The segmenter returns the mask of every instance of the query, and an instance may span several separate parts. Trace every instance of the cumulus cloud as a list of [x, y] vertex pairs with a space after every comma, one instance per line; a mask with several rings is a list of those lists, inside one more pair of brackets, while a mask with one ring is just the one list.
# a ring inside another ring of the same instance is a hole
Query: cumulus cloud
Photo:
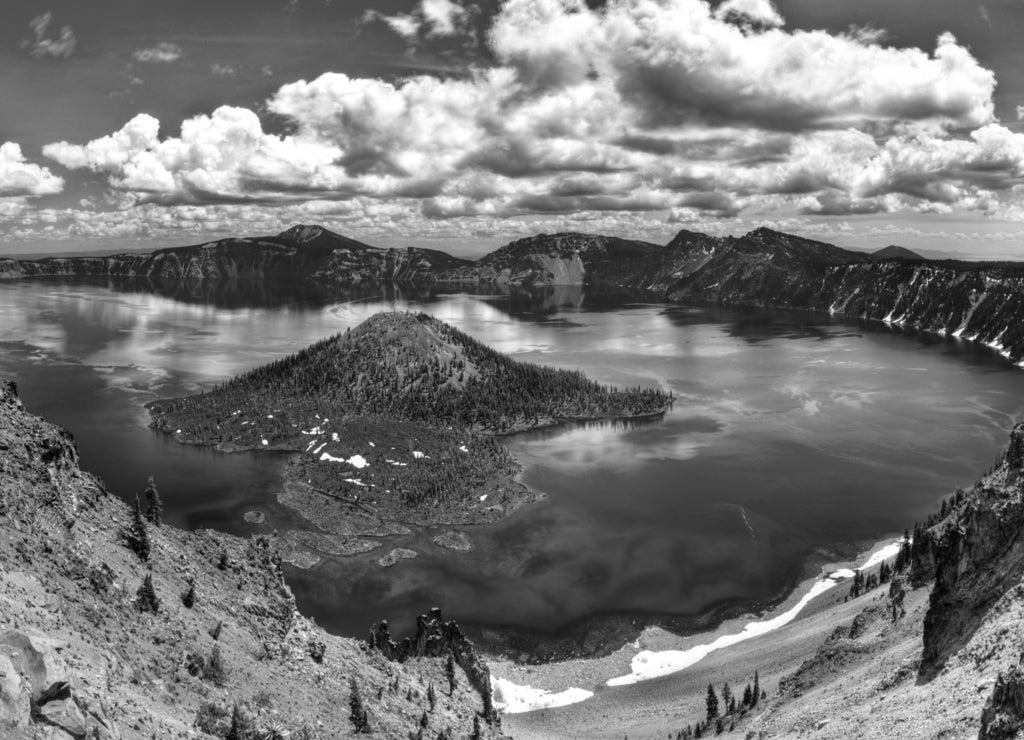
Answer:
[[132, 54], [132, 58], [138, 62], [160, 64], [170, 64], [178, 61], [183, 58], [184, 54], [182, 49], [179, 45], [167, 42], [161, 42], [149, 47], [137, 48]]
[[735, 19], [741, 22], [749, 22], [765, 27], [775, 27], [784, 25], [784, 20], [778, 11], [769, 0], [726, 0], [718, 6], [715, 12], [716, 17], [723, 20], [730, 20]]
[[32, 19], [29, 24], [35, 38], [22, 44], [36, 58], [50, 57], [59, 58], [67, 58], [72, 55], [77, 44], [77, 38], [72, 28], [67, 25], [62, 26], [57, 34], [51, 37], [48, 32], [53, 19], [52, 13], [48, 11]]
[[0, 204], [4, 199], [46, 195], [60, 193], [64, 186], [64, 180], [52, 174], [47, 168], [27, 162], [19, 145], [12, 142], [0, 143]]
[[112, 187], [138, 194], [141, 201], [156, 200], [167, 203], [195, 201], [254, 201], [287, 199], [289, 191], [312, 193], [341, 186], [336, 174], [324, 166], [340, 154], [336, 148], [322, 143], [266, 134], [256, 114], [247, 109], [225, 106], [215, 110], [210, 116], [202, 115], [183, 121], [179, 137], [160, 140], [158, 119], [141, 113], [112, 135], [81, 145], [60, 142], [44, 147], [44, 155], [70, 169], [86, 169], [107, 175]]
[[[951, 34], [942, 34], [932, 55], [918, 49], [884, 47], [860, 35], [832, 35], [824, 31], [786, 31], [777, 27], [762, 32], [723, 21], [701, 0], [662, 0], [658, 2], [611, 2], [603, 10], [592, 10], [581, 0], [509, 0], [491, 28], [491, 43], [499, 60], [516, 68], [524, 80], [543, 85], [569, 85], [596, 74], [612, 78], [623, 97], [641, 109], [651, 127], [694, 121], [715, 124], [739, 124], [786, 130], [863, 125], [872, 121], [937, 120], [960, 126], [976, 126], [992, 121], [995, 80]], [[764, 0], [742, 0], [751, 13], [770, 8]]]
[[[441, 222], [518, 220], [626, 219], [615, 223], [731, 222], [747, 211], [836, 217], [910, 210], [971, 209], [987, 213], [1009, 213], [1005, 203], [1024, 187], [1024, 139], [993, 119], [994, 76], [948, 33], [930, 50], [884, 46], [874, 32], [789, 31], [770, 0], [727, 0], [714, 9], [702, 0], [613, 0], [596, 10], [581, 0], [506, 0], [489, 31], [496, 62], [446, 79], [423, 74], [390, 82], [331, 73], [282, 85], [262, 109], [285, 122], [286, 136], [268, 132], [254, 110], [227, 106], [186, 120], [178, 132], [161, 131], [158, 119], [140, 114], [116, 132], [84, 144], [61, 142], [44, 147], [44, 155], [67, 168], [93, 171], [146, 210], [256, 203], [287, 209], [309, 202], [359, 204], [360, 214], [374, 213], [374, 226], [416, 223], [433, 234]], [[453, 0], [424, 0], [408, 15], [379, 17], [409, 39], [461, 34], [473, 11]]]
[[410, 43], [415, 43], [422, 38], [443, 38], [472, 33], [469, 23], [473, 13], [478, 11], [476, 6], [466, 6], [457, 0], [422, 0], [412, 12], [387, 15], [371, 9], [364, 14], [364, 22], [379, 21], [384, 22], [392, 31]]
[[215, 63], [211, 65], [210, 70], [214, 75], [222, 77], [235, 77], [238, 72], [237, 68], [234, 65], [228, 64]]

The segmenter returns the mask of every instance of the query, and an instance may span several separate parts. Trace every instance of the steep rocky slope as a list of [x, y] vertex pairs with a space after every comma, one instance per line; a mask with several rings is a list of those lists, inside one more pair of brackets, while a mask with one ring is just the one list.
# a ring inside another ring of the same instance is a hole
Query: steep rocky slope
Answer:
[[502, 286], [517, 285], [532, 287], [554, 285], [577, 285], [600, 283], [625, 287], [638, 287], [650, 273], [659, 269], [662, 261], [662, 248], [658, 245], [641, 241], [578, 233], [562, 233], [551, 235], [543, 234], [514, 241], [492, 252], [471, 265], [441, 274], [437, 278], [442, 282], [472, 282]]
[[856, 318], [873, 319], [987, 343], [1018, 363], [1024, 356], [1024, 265], [995, 263], [880, 261], [866, 255], [760, 228], [738, 239], [726, 238], [715, 240], [683, 233], [669, 245], [676, 267], [660, 275], [648, 285], [673, 301], [819, 310]]
[[174, 279], [270, 279], [346, 285], [387, 281], [432, 281], [433, 272], [456, 268], [470, 263], [441, 252], [419, 248], [383, 249], [369, 246], [319, 227], [298, 225], [272, 237], [234, 238], [199, 245], [158, 250], [148, 255], [125, 254], [101, 257], [54, 258], [38, 260], [0, 259], [0, 278], [83, 275], [149, 278], [161, 280]]
[[139, 525], [130, 507], [106, 491], [101, 481], [80, 470], [72, 435], [24, 411], [12, 382], [0, 382], [0, 736], [8, 740], [87, 738], [336, 738], [358, 733], [380, 738], [497, 737], [501, 734], [491, 708], [485, 668], [453, 624], [440, 625], [440, 614], [421, 620], [423, 632], [411, 642], [432, 645], [430, 650], [394, 654], [354, 640], [331, 636], [296, 611], [292, 595], [282, 576], [275, 537], [241, 539], [209, 531], [187, 532], [144, 519], [146, 548], [140, 546]]

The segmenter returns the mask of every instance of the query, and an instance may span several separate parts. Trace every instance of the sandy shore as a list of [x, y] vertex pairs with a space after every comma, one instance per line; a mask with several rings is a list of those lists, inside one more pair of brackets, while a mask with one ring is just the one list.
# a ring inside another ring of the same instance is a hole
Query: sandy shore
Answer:
[[[503, 715], [504, 728], [518, 740], [538, 738], [614, 738], [663, 737], [703, 717], [704, 696], [709, 681], [718, 685], [726, 681], [742, 690], [759, 670], [762, 686], [771, 697], [776, 693], [778, 680], [811, 656], [838, 624], [849, 622], [872, 599], [881, 597], [885, 590], [879, 589], [844, 603], [849, 587], [845, 578], [808, 601], [786, 624], [711, 652], [685, 669], [657, 678], [610, 687], [608, 681], [632, 675], [634, 658], [643, 651], [685, 651], [739, 634], [752, 622], [763, 623], [779, 618], [795, 608], [828, 574], [850, 570], [871, 561], [871, 555], [896, 542], [898, 535], [881, 540], [852, 561], [825, 564], [820, 574], [801, 583], [785, 601], [763, 614], [744, 616], [726, 621], [715, 630], [682, 637], [658, 628], [647, 628], [636, 641], [603, 658], [573, 660], [534, 666], [518, 665], [509, 661], [493, 661], [489, 664], [497, 683], [513, 694], [506, 681], [555, 693], [577, 689], [563, 698], [580, 698], [592, 691], [591, 697], [566, 706]], [[520, 699], [531, 700], [531, 693], [520, 691]]]

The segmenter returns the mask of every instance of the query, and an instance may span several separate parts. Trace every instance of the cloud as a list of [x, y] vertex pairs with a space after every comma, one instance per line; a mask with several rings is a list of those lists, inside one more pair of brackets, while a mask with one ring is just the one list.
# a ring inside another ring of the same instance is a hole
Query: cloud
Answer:
[[0, 143], [0, 204], [4, 199], [55, 194], [63, 191], [64, 179], [54, 175], [46, 168], [26, 161], [19, 145], [12, 142]]
[[135, 49], [132, 54], [132, 58], [138, 62], [160, 64], [168, 64], [176, 62], [183, 58], [184, 54], [182, 49], [179, 45], [167, 42], [160, 42], [153, 46]]
[[458, 0], [421, 0], [420, 4], [411, 12], [388, 15], [372, 10], [367, 10], [363, 17], [364, 22], [382, 21], [395, 33], [412, 45], [422, 38], [445, 38], [468, 34], [474, 35], [469, 23], [474, 13], [478, 12], [476, 6], [465, 6]]
[[77, 38], [72, 28], [66, 25], [62, 26], [58, 34], [53, 38], [48, 37], [48, 31], [54, 15], [50, 12], [45, 12], [31, 20], [29, 25], [34, 34], [34, 40], [23, 42], [23, 46], [36, 58], [50, 57], [57, 58], [67, 58], [72, 55], [77, 44]]
[[340, 187], [339, 174], [326, 166], [341, 152], [328, 145], [287, 136], [280, 137], [265, 133], [256, 114], [248, 109], [222, 106], [208, 116], [202, 115], [183, 121], [179, 137], [159, 140], [159, 120], [141, 113], [112, 135], [81, 145], [60, 142], [44, 147], [44, 155], [70, 169], [86, 169], [107, 175], [111, 187], [136, 194], [141, 202], [156, 201], [167, 203], [193, 202], [272, 201], [295, 199], [294, 192], [309, 194]]
[[228, 64], [215, 63], [211, 65], [210, 70], [214, 75], [222, 77], [235, 77], [238, 72], [237, 68], [234, 65]]
[[[1002, 215], [1024, 187], [1024, 139], [993, 120], [993, 76], [948, 34], [939, 38], [933, 52], [882, 45], [876, 32], [788, 31], [769, 0], [728, 0], [715, 10], [700, 0], [614, 0], [595, 10], [581, 0], [506, 0], [490, 29], [494, 61], [445, 78], [424, 74], [388, 81], [330, 73], [280, 86], [259, 110], [285, 123], [269, 132], [254, 109], [227, 106], [185, 120], [178, 132], [160, 131], [160, 121], [142, 113], [113, 133], [86, 143], [57, 142], [44, 148], [44, 155], [67, 168], [95, 172], [114, 190], [145, 209], [257, 204], [282, 208], [309, 202], [360, 203], [361, 210], [437, 233], [438, 221], [477, 221], [532, 219], [601, 221], [609, 218], [732, 223], [744, 212], [840, 217], [888, 212], [962, 209]], [[430, 34], [460, 34], [474, 11], [456, 2], [423, 1], [407, 16], [379, 16], [419, 40]]]
[[726, 0], [715, 10], [715, 17], [724, 20], [738, 19], [742, 22], [754, 23], [763, 27], [775, 27], [784, 25], [784, 20], [770, 0]]

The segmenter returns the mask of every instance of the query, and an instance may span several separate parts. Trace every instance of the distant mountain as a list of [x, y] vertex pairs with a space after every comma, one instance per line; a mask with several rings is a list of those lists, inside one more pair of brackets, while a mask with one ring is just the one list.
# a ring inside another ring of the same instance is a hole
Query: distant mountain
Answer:
[[47, 275], [81, 275], [144, 277], [154, 280], [241, 280], [301, 283], [330, 294], [342, 288], [388, 284], [509, 289], [515, 287], [585, 286], [646, 291], [655, 300], [818, 310], [871, 319], [983, 341], [1017, 362], [1024, 360], [1024, 271], [1022, 263], [925, 260], [918, 254], [893, 245], [873, 255], [761, 227], [741, 236], [714, 236], [683, 230], [664, 247], [647, 242], [576, 233], [545, 234], [516, 240], [473, 262], [438, 251], [415, 248], [379, 249], [314, 226], [299, 225], [270, 238], [227, 239], [196, 246], [159, 250], [149, 255], [67, 258], [30, 261], [0, 260], [0, 279]]
[[663, 247], [649, 242], [570, 232], [550, 235], [543, 234], [514, 241], [487, 255], [475, 263], [471, 270], [477, 280], [499, 284], [522, 285], [580, 285], [586, 282], [613, 282], [619, 285], [628, 286], [642, 281], [648, 273], [657, 269], [662, 261]]
[[901, 260], [922, 261], [927, 258], [907, 248], [896, 245], [890, 245], [871, 253], [873, 257], [885, 260]]
[[198, 245], [161, 249], [145, 255], [125, 254], [101, 257], [51, 258], [36, 260], [0, 259], [0, 279], [41, 276], [82, 275], [141, 277], [160, 280], [177, 279], [221, 280], [230, 279], [310, 281], [326, 285], [378, 283], [384, 281], [415, 282], [432, 282], [435, 271], [458, 269], [472, 263], [435, 250], [414, 248], [398, 249], [382, 249], [342, 236], [318, 226], [297, 225], [275, 236], [224, 239]]

